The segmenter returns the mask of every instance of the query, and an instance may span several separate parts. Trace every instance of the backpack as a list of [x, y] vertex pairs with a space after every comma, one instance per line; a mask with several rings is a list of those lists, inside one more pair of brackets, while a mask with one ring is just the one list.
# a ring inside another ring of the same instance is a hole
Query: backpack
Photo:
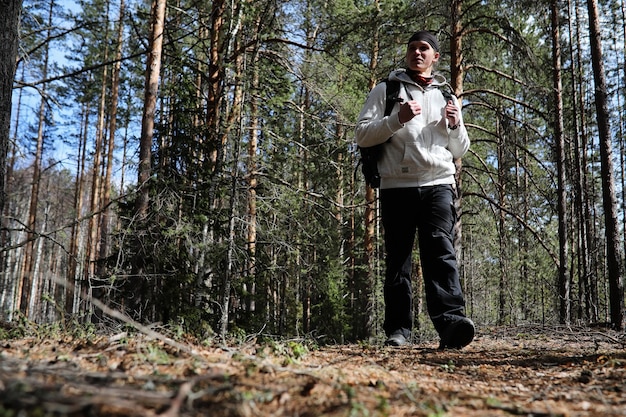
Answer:
[[[377, 163], [381, 156], [384, 144], [391, 140], [391, 136], [386, 142], [369, 147], [358, 147], [361, 156], [360, 161], [363, 175], [367, 184], [372, 188], [380, 188], [380, 176]], [[386, 102], [384, 116], [389, 116], [396, 103], [404, 101], [399, 96], [400, 87], [401, 81], [385, 79], [381, 82], [387, 83], [386, 98]], [[449, 91], [439, 88], [446, 101], [452, 100], [452, 95]]]

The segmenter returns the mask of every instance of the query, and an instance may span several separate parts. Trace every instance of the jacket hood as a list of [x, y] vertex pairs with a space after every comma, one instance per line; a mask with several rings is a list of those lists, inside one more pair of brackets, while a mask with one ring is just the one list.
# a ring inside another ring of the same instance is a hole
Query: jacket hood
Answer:
[[[391, 71], [388, 77], [389, 80], [395, 80], [399, 81], [413, 84], [417, 85], [417, 83], [411, 79], [409, 75], [407, 74], [405, 69], [396, 69], [398, 70]], [[432, 85], [437, 86], [441, 86], [447, 84], [447, 81], [445, 77], [439, 73], [433, 73], [434, 80]]]

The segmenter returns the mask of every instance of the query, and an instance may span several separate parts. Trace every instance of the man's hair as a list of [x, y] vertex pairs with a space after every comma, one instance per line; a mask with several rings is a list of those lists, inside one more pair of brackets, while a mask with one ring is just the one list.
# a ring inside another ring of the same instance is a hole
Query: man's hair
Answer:
[[439, 52], [439, 44], [437, 39], [435, 35], [430, 32], [425, 30], [420, 30], [422, 31], [415, 32], [410, 38], [407, 43], [408, 44], [414, 41], [424, 41], [430, 44], [435, 51]]

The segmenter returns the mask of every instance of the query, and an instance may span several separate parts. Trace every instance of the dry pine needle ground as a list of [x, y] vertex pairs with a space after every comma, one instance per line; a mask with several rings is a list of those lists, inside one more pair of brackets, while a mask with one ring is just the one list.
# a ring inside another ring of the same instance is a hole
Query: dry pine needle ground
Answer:
[[188, 350], [182, 351], [179, 344], [171, 344], [143, 336], [122, 334], [88, 339], [36, 337], [0, 340], [0, 417], [15, 416], [308, 416], [626, 416], [626, 356], [624, 335], [606, 330], [525, 327], [482, 329], [474, 343], [460, 351], [437, 351], [435, 340], [398, 348], [367, 345], [334, 345], [313, 349], [299, 342], [249, 343], [231, 346], [186, 344]]

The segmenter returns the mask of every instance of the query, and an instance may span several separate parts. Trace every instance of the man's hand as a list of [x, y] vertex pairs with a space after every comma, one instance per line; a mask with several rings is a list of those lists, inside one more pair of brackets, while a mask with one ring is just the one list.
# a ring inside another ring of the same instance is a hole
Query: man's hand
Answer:
[[454, 104], [452, 100], [449, 100], [445, 108], [445, 116], [447, 119], [450, 127], [457, 127], [460, 123], [461, 118], [460, 117], [460, 109]]
[[421, 114], [422, 110], [420, 104], [416, 101], [407, 101], [401, 105], [400, 109], [398, 113], [398, 118], [399, 122], [403, 124], [409, 121], [417, 115]]

